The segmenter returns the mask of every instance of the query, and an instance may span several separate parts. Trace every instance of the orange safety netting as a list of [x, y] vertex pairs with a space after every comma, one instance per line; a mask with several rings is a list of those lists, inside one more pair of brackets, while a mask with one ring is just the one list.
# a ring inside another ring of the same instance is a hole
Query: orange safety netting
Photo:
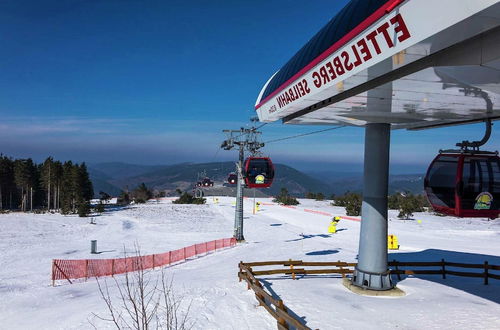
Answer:
[[70, 260], [54, 259], [52, 263], [52, 281], [67, 279], [70, 283], [72, 279], [107, 276], [111, 275], [120, 274], [143, 269], [143, 270], [168, 265], [185, 260], [192, 257], [227, 247], [233, 246], [237, 243], [235, 238], [225, 238], [208, 242], [196, 244], [176, 250], [158, 254], [112, 259], [94, 259]]

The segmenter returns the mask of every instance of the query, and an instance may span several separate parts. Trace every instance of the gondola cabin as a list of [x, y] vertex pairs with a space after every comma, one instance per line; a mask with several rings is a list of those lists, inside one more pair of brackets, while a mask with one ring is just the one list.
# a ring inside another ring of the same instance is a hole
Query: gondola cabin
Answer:
[[237, 178], [238, 180], [237, 174], [233, 173], [230, 173], [228, 177], [227, 182], [231, 185], [233, 185], [237, 184]]
[[209, 180], [211, 179], [207, 177], [205, 178], [201, 181], [202, 188], [203, 187], [212, 187], [214, 186], [214, 182], [211, 180]]
[[498, 218], [500, 211], [500, 159], [497, 152], [471, 151], [446, 151], [439, 154], [430, 165], [424, 181], [424, 187], [428, 199], [435, 211], [448, 215], [462, 217]]
[[273, 181], [274, 175], [274, 167], [272, 162], [270, 158], [266, 157], [248, 157], [245, 161], [244, 165], [245, 179], [245, 183], [248, 188], [266, 188], [270, 187]]

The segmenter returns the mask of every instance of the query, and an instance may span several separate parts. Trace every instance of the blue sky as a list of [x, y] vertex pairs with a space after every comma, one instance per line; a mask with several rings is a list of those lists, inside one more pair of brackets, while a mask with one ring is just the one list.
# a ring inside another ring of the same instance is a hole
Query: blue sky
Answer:
[[[236, 129], [249, 124], [249, 118], [255, 115], [253, 105], [262, 85], [278, 69], [348, 1], [187, 1], [117, 0], [15, 1], [5, 0], [0, 3], [0, 128], [1, 152], [12, 157], [31, 157], [39, 161], [50, 155], [58, 159], [92, 162], [121, 161], [144, 164], [156, 164], [229, 160], [236, 158], [236, 152], [216, 151], [224, 138], [221, 129]], [[360, 169], [363, 157], [364, 130], [355, 128], [345, 128], [268, 145], [265, 150], [274, 160], [304, 169], [331, 170], [336, 167], [340, 170]], [[392, 134], [391, 161], [398, 172], [423, 171], [438, 149], [451, 147], [459, 140], [481, 138], [483, 124], [416, 132], [396, 131]], [[321, 128], [283, 125], [279, 122], [263, 127], [263, 141], [317, 130]], [[498, 142], [489, 142], [490, 148], [498, 148]], [[499, 141], [495, 129], [491, 141]]]

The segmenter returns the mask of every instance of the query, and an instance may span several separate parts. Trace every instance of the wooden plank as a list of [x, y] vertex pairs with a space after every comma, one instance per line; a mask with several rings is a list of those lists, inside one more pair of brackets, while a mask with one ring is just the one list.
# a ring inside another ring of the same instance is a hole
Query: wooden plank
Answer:
[[303, 261], [302, 266], [323, 266], [342, 267], [354, 267], [358, 264], [356, 263], [336, 262], [304, 262]]
[[299, 265], [303, 265], [303, 261], [301, 260], [289, 260], [287, 261], [282, 265], [287, 267], [292, 266]]
[[[255, 276], [262, 275], [284, 274], [292, 274], [292, 271], [289, 269], [273, 269], [275, 270], [256, 271], [252, 272]], [[304, 273], [304, 269], [300, 268], [296, 268], [298, 269], [293, 269], [293, 272], [296, 273]]]
[[500, 275], [489, 273], [488, 276], [490, 278], [496, 279], [500, 280]]
[[451, 275], [467, 277], [482, 277], [485, 275], [482, 273], [464, 272], [462, 272], [446, 270], [446, 273]]
[[[297, 274], [330, 274], [334, 273], [341, 274], [349, 274], [354, 272], [350, 269], [312, 269], [308, 270], [301, 268], [294, 268], [293, 273]], [[292, 271], [289, 269], [273, 269], [275, 270], [255, 271], [252, 273], [256, 276], [262, 275], [266, 275], [283, 274], [288, 275], [292, 274]]]
[[293, 325], [296, 329], [305, 330], [310, 330], [312, 329], [308, 327], [303, 324], [298, 320], [293, 317], [283, 310], [277, 309], [276, 311], [278, 315], [278, 316], [283, 318], [288, 322]]
[[471, 264], [461, 263], [445, 262], [446, 266], [456, 267], [463, 268], [484, 268], [484, 265], [482, 264]]
[[284, 326], [279, 323], [277, 323], [277, 326], [278, 330], [288, 330], [290, 329], [286, 326]]
[[442, 274], [442, 271], [440, 270], [403, 270], [400, 269], [396, 270], [391, 270], [391, 274], [399, 275], [401, 274], [412, 275], [416, 274], [438, 275]]
[[316, 269], [308, 270], [310, 269], [306, 270], [305, 269], [305, 274], [352, 274], [353, 272], [353, 270], [349, 269]]
[[288, 260], [284, 260], [282, 261], [269, 261], [257, 262], [253, 262], [243, 263], [243, 265], [250, 267], [258, 266], [277, 265], [284, 265], [284, 264], [289, 262]]
[[272, 316], [277, 320], [279, 319], [279, 317], [275, 310], [274, 310], [268, 305], [266, 303], [263, 299], [257, 296], [256, 297], [256, 298], [259, 302], [261, 306], [265, 308], [271, 315]]
[[500, 270], [500, 266], [496, 265], [489, 265], [489, 269], [496, 270]]
[[395, 262], [391, 262], [393, 261], [389, 262], [388, 263], [389, 266], [394, 266], [396, 265], [401, 267], [404, 266], [409, 267], [407, 266], [420, 267], [425, 267], [440, 266], [443, 264], [440, 262]]
[[254, 272], [246, 272], [247, 275], [251, 282], [252, 283], [259, 283], [260, 286], [260, 283], [256, 277], [255, 279], [255, 275]]
[[[285, 319], [280, 317], [279, 316], [277, 324], [279, 330], [280, 329], [287, 329], [289, 328]], [[286, 310], [284, 304], [282, 300], [278, 300], [278, 305], [276, 305], [276, 310], [281, 310], [286, 312]]]
[[263, 289], [255, 285], [252, 284], [250, 285], [253, 291], [257, 293], [262, 295], [272, 303], [272, 304], [276, 306], [279, 304], [279, 300], [273, 297]]

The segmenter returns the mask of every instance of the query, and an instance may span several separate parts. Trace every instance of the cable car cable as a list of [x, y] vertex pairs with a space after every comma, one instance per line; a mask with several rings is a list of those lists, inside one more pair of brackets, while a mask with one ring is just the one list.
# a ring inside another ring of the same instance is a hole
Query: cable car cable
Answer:
[[264, 142], [266, 144], [281, 141], [294, 138], [310, 135], [319, 133], [323, 132], [337, 129], [345, 127], [345, 125], [341, 125], [343, 126], [339, 126], [321, 130], [315, 131], [297, 135], [281, 138]]

